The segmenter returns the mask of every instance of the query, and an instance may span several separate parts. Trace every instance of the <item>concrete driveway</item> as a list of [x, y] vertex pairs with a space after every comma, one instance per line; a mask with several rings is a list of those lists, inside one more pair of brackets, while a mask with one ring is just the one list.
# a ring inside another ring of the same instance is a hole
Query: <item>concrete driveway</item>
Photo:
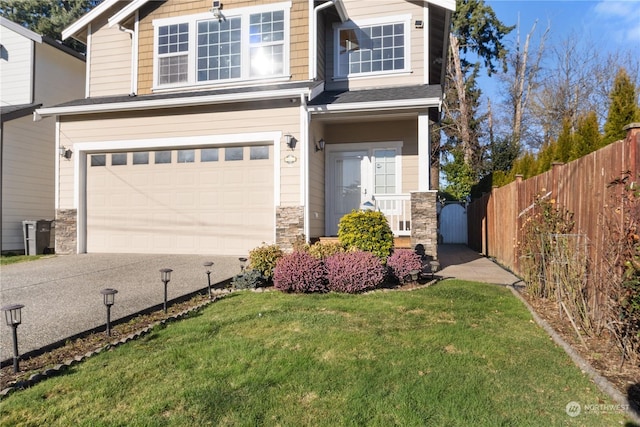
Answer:
[[[171, 280], [168, 285], [168, 300], [174, 299], [205, 288], [207, 282], [203, 261], [214, 261], [211, 277], [213, 284], [226, 280], [240, 271], [240, 263], [237, 257], [186, 255], [91, 254], [81, 255], [55, 256], [35, 261], [3, 266], [0, 272], [0, 306], [17, 303], [26, 305], [22, 310], [22, 323], [18, 328], [19, 353], [23, 354], [105, 324], [106, 311], [100, 290], [111, 287], [118, 290], [111, 312], [113, 321], [163, 303], [164, 286], [160, 279], [159, 268], [173, 268]], [[0, 361], [12, 358], [11, 328], [7, 326], [3, 315], [0, 321]]]

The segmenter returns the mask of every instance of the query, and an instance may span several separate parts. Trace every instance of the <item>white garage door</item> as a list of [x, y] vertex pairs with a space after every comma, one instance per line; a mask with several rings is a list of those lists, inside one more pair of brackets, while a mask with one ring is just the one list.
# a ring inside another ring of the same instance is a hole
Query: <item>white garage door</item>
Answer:
[[87, 252], [124, 253], [202, 254], [241, 255], [264, 242], [274, 241], [273, 145], [259, 146], [204, 148], [156, 151], [88, 154], [87, 163]]

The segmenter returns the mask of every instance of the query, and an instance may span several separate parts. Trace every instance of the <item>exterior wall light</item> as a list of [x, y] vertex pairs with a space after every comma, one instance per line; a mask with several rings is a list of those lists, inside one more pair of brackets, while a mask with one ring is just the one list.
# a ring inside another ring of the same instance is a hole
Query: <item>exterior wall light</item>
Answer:
[[68, 160], [71, 159], [73, 153], [72, 150], [63, 146], [60, 146], [59, 149], [59, 153], [60, 157], [62, 157]]
[[322, 137], [320, 140], [315, 143], [315, 152], [322, 151], [324, 151], [325, 147], [325, 141]]
[[295, 137], [290, 134], [285, 134], [284, 137], [288, 148], [293, 151], [295, 149], [297, 141]]
[[18, 351], [17, 330], [17, 326], [21, 324], [21, 309], [25, 306], [21, 304], [13, 304], [11, 305], [3, 306], [0, 310], [5, 313], [5, 319], [8, 326], [12, 327], [13, 337], [13, 373], [18, 373], [19, 369], [19, 355]]

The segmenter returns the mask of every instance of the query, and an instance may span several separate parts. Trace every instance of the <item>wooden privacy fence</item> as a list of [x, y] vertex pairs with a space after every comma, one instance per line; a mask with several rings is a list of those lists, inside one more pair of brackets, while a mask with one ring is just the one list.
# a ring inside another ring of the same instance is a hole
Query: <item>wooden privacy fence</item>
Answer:
[[614, 210], [606, 207], [611, 199], [612, 192], [620, 190], [608, 185], [613, 181], [622, 177], [625, 172], [630, 172], [630, 179], [637, 182], [640, 169], [640, 124], [634, 124], [628, 131], [626, 139], [611, 144], [599, 150], [567, 164], [554, 164], [552, 170], [526, 180], [520, 177], [515, 181], [503, 187], [495, 188], [488, 194], [470, 204], [468, 210], [468, 219], [469, 247], [496, 260], [522, 277], [523, 275], [518, 257], [518, 246], [521, 242], [523, 225], [532, 209], [537, 197], [542, 197], [555, 201], [559, 209], [565, 209], [574, 214], [575, 225], [572, 232], [586, 235], [589, 242], [589, 256], [595, 265], [602, 265], [599, 260], [603, 253], [605, 233], [602, 220]]

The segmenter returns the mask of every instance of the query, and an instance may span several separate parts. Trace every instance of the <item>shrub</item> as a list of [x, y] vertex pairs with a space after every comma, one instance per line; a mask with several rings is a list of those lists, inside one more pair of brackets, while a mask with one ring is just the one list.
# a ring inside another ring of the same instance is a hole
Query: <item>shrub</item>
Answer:
[[410, 249], [396, 249], [393, 253], [387, 260], [387, 265], [390, 269], [393, 275], [402, 283], [404, 283], [406, 278], [412, 270], [421, 270], [422, 265], [420, 256]]
[[313, 256], [318, 259], [325, 259], [337, 253], [344, 252], [344, 247], [340, 243], [336, 242], [329, 242], [327, 243], [317, 242], [308, 248], [308, 252]]
[[234, 289], [255, 289], [262, 286], [266, 285], [266, 280], [259, 271], [250, 269], [246, 269], [244, 272], [234, 276], [231, 283]]
[[273, 278], [275, 288], [286, 292], [300, 292], [304, 293], [321, 292], [326, 292], [327, 288], [325, 278], [325, 269], [323, 263], [306, 252], [300, 251], [285, 255], [277, 261]]
[[260, 272], [266, 280], [271, 280], [273, 277], [273, 270], [278, 260], [282, 257], [284, 253], [278, 245], [268, 245], [264, 244], [254, 249], [249, 252], [249, 268]]
[[357, 251], [355, 252], [344, 252], [335, 254], [327, 258], [325, 262], [329, 290], [338, 292], [355, 293], [361, 292], [372, 289], [380, 285], [384, 281], [385, 270], [379, 258], [371, 252]]
[[385, 262], [393, 246], [393, 235], [385, 216], [381, 212], [373, 211], [354, 211], [342, 217], [339, 223], [338, 236], [341, 244], [348, 249], [354, 247], [358, 248], [362, 251], [371, 252]]

